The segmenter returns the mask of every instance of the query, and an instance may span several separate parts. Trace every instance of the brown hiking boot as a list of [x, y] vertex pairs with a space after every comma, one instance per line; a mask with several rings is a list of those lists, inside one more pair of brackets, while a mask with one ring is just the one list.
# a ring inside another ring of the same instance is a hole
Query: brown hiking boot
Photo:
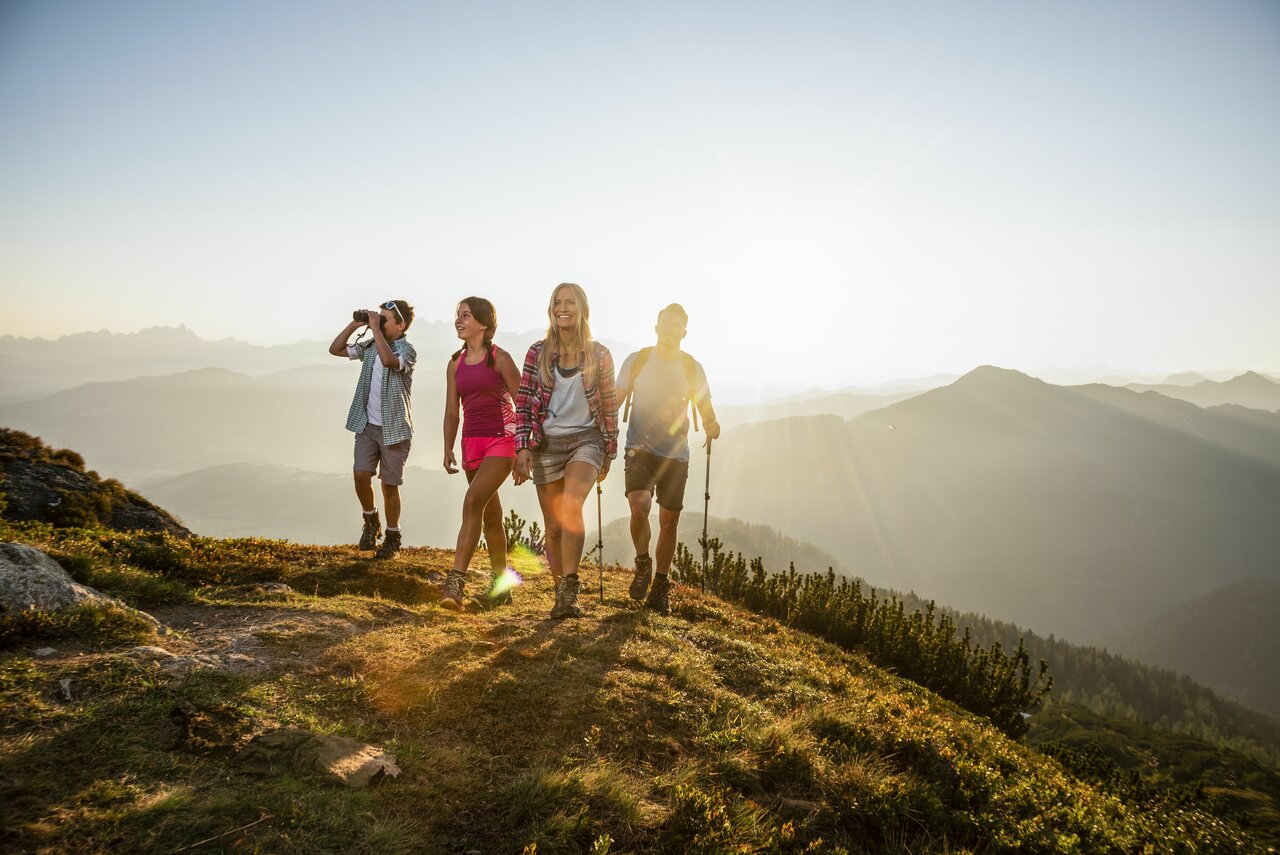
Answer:
[[659, 575], [654, 579], [644, 606], [664, 616], [669, 615], [669, 595], [670, 583], [668, 577], [664, 575]]
[[640, 557], [635, 557], [635, 568], [628, 595], [634, 600], [639, 601], [644, 600], [653, 576], [653, 562], [651, 556]]
[[383, 542], [374, 556], [379, 559], [387, 559], [394, 558], [401, 547], [401, 531], [387, 531]]
[[480, 608], [486, 610], [509, 604], [513, 601], [512, 590], [508, 587], [499, 590], [499, 574], [491, 574], [489, 584], [486, 590], [472, 597], [472, 601]]
[[566, 577], [558, 583], [556, 602], [551, 611], [550, 615], [552, 619], [576, 618], [581, 617], [581, 611], [577, 605], [577, 598], [580, 586], [580, 581], [577, 576]]
[[443, 607], [457, 612], [463, 608], [463, 595], [466, 579], [466, 572], [454, 569], [450, 572], [443, 585], [443, 594], [439, 604]]
[[363, 531], [358, 546], [359, 550], [372, 550], [376, 548], [378, 540], [382, 535], [379, 513], [375, 512], [363, 515]]

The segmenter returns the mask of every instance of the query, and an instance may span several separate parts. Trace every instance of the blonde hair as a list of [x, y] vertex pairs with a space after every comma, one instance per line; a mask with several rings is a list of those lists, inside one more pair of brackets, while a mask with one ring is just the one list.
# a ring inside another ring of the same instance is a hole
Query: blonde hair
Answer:
[[598, 361], [588, 321], [590, 312], [588, 299], [582, 287], [574, 283], [561, 283], [553, 290], [548, 307], [549, 325], [538, 362], [539, 377], [543, 386], [548, 388], [554, 385], [554, 380], [551, 356], [553, 351], [559, 348], [560, 333], [555, 316], [555, 299], [561, 290], [569, 289], [576, 301], [578, 309], [578, 316], [574, 334], [579, 350], [583, 353], [582, 374], [584, 388], [594, 384], [598, 367]]

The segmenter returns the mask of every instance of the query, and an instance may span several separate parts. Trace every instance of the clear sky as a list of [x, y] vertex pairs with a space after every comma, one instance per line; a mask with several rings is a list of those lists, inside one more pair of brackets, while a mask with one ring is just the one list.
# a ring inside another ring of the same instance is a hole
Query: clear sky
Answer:
[[506, 329], [541, 328], [552, 285], [574, 280], [588, 289], [597, 335], [647, 344], [658, 308], [680, 300], [692, 315], [687, 347], [717, 376], [773, 389], [869, 383], [990, 363], [1024, 369], [1101, 364], [1142, 371], [1280, 367], [1280, 4], [1269, 0], [1012, 2], [344, 3], [7, 1], [0, 5], [0, 334], [51, 337], [86, 330], [185, 324], [207, 339], [231, 336], [262, 344], [331, 338], [355, 306], [403, 296], [427, 319], [451, 318], [456, 299], [474, 293], [493, 298]]

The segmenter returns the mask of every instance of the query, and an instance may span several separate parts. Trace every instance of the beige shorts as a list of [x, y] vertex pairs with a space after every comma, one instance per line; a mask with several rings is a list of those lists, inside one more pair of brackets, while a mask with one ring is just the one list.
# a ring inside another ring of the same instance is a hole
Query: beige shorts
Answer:
[[354, 471], [376, 473], [385, 485], [397, 486], [403, 483], [403, 471], [410, 450], [411, 440], [407, 440], [388, 446], [383, 443], [383, 432], [381, 426], [369, 424], [364, 430], [355, 435], [354, 464]]
[[566, 465], [577, 460], [588, 463], [600, 471], [605, 457], [605, 440], [598, 428], [593, 427], [572, 434], [556, 436], [547, 436], [544, 447], [532, 453], [532, 479], [535, 485], [544, 485], [564, 478]]

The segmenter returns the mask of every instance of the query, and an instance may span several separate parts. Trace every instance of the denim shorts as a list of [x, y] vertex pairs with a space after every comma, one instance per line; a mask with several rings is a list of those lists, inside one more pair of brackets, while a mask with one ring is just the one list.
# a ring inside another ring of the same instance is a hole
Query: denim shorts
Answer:
[[603, 435], [598, 428], [593, 426], [584, 430], [564, 435], [548, 435], [542, 448], [532, 452], [532, 479], [535, 485], [543, 485], [564, 479], [565, 469], [568, 463], [578, 461], [589, 463], [599, 471], [603, 466], [606, 445]]

